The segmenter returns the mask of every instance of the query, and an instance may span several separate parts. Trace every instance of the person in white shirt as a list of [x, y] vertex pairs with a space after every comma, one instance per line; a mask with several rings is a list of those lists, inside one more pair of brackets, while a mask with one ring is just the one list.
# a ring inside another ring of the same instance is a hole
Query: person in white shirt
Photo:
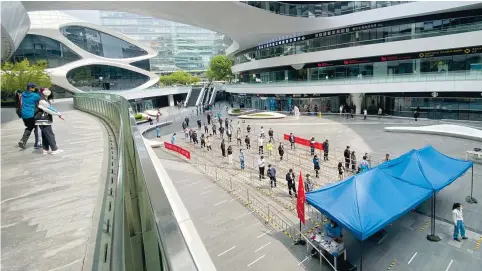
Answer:
[[265, 171], [265, 161], [263, 156], [260, 156], [260, 159], [258, 160], [259, 176], [260, 181], [261, 179], [265, 179], [264, 173]]
[[368, 119], [367, 118], [367, 109], [364, 109], [363, 112], [364, 116], [364, 120]]
[[452, 216], [454, 224], [454, 230], [453, 239], [460, 242], [460, 240], [458, 237], [459, 230], [462, 237], [462, 239], [468, 239], [465, 235], [465, 228], [463, 220], [463, 216], [462, 205], [459, 203], [454, 203], [453, 205]]
[[263, 154], [263, 145], [264, 139], [263, 141], [263, 136], [260, 136], [258, 139], [259, 153], [260, 155]]
[[265, 135], [264, 136], [264, 131], [263, 126], [261, 126], [260, 131], [260, 135], [263, 139]]

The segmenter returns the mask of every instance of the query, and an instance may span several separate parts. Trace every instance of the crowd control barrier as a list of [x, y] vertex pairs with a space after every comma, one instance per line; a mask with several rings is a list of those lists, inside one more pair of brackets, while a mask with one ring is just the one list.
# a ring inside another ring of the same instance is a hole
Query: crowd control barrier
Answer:
[[[304, 146], [311, 147], [310, 140], [294, 136], [295, 144], [299, 144]], [[315, 142], [315, 149], [317, 149], [322, 151], [323, 149], [323, 144], [319, 142]], [[284, 140], [290, 141], [290, 135], [286, 134], [284, 134]]]
[[164, 142], [164, 145], [166, 149], [176, 152], [185, 157], [188, 159], [191, 159], [191, 155], [189, 151], [183, 148], [173, 144], [167, 143], [169, 142]]

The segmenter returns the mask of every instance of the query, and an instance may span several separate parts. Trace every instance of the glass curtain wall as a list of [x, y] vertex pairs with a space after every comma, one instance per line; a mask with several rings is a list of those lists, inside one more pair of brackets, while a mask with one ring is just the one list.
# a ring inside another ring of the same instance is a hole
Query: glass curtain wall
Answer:
[[63, 44], [50, 38], [38, 35], [31, 34], [27, 34], [12, 57], [12, 62], [19, 62], [26, 59], [31, 63], [35, 63], [38, 61], [47, 61], [48, 65], [48, 68], [55, 68], [80, 59], [82, 58], [72, 50]]
[[237, 64], [267, 58], [319, 51], [358, 46], [372, 44], [422, 38], [474, 31], [482, 30], [482, 16], [477, 16], [443, 19], [412, 23], [404, 23], [399, 25], [382, 27], [376, 27], [364, 30], [354, 27], [340, 30], [321, 32], [318, 38], [308, 39], [261, 49], [253, 48], [235, 55], [235, 64]]

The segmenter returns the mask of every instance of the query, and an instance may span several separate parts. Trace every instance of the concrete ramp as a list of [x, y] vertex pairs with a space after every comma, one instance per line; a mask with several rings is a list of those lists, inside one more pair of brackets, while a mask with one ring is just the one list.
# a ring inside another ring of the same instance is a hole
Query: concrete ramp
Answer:
[[414, 133], [429, 134], [447, 136], [462, 138], [478, 141], [482, 141], [482, 132], [481, 130], [465, 126], [449, 124], [442, 124], [440, 125], [436, 125], [413, 127], [385, 127], [385, 131], [389, 132], [410, 133]]

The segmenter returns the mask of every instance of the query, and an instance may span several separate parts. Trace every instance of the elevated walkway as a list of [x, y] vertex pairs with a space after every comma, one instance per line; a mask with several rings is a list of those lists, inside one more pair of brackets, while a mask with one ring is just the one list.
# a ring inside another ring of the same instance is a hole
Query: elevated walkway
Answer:
[[385, 131], [389, 132], [410, 133], [414, 133], [429, 134], [447, 136], [467, 139], [479, 141], [482, 141], [482, 132], [481, 130], [459, 125], [447, 124], [442, 124], [440, 125], [435, 125], [412, 127], [385, 127]]
[[17, 145], [25, 127], [19, 118], [2, 124], [1, 129], [2, 164], [1, 189], [2, 270], [90, 270], [93, 260], [93, 250], [98, 229], [99, 212], [96, 208], [103, 196], [106, 178], [106, 164], [108, 149], [107, 134], [101, 123], [96, 117], [73, 109], [71, 101], [54, 104], [65, 115], [65, 122], [55, 118], [53, 128], [59, 148], [64, 150], [62, 154], [42, 156], [41, 152], [33, 149], [34, 135], [32, 134], [25, 150], [20, 150]]

